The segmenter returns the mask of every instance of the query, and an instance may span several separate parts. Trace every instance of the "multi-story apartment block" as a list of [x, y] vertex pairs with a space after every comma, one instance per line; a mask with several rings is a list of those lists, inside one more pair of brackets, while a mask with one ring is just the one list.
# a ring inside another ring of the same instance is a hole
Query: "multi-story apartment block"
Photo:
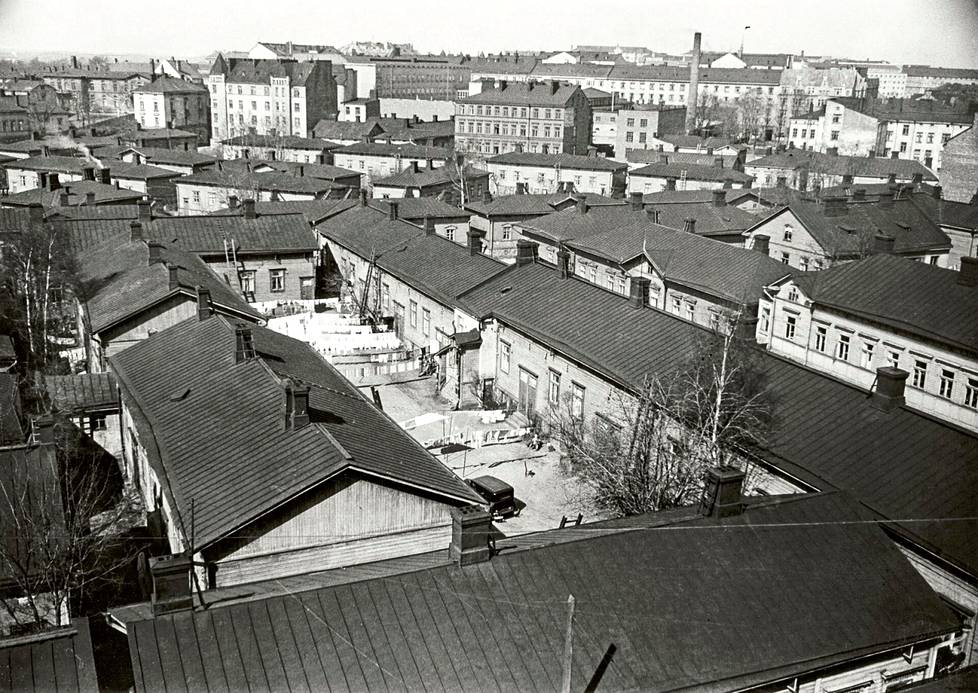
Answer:
[[500, 81], [494, 85], [458, 103], [455, 122], [455, 142], [457, 150], [485, 155], [493, 155], [517, 151], [548, 154], [586, 154], [590, 141], [591, 109], [583, 92], [579, 86], [553, 81], [541, 83]]
[[977, 113], [972, 125], [949, 139], [944, 148], [943, 155], [943, 164], [940, 174], [940, 180], [946, 199], [967, 204], [975, 201], [978, 194], [978, 115]]
[[885, 254], [881, 254], [833, 268], [817, 274], [789, 277], [770, 286], [760, 304], [757, 339], [771, 351], [864, 388], [873, 389], [879, 367], [903, 370], [906, 379], [905, 398], [907, 406], [978, 432], [978, 334], [974, 317], [978, 312], [978, 259], [965, 257], [959, 273]]
[[790, 119], [789, 143], [796, 147], [860, 156], [878, 156], [917, 160], [934, 171], [940, 170], [943, 146], [950, 139], [971, 125], [972, 115], [963, 111], [942, 110], [931, 102], [914, 102], [903, 99], [883, 100], [869, 99], [840, 98], [827, 100], [825, 108]]
[[953, 68], [934, 67], [922, 65], [905, 65], [903, 71], [906, 76], [906, 95], [922, 94], [947, 84], [956, 84], [973, 85], [978, 84], [978, 70]]
[[133, 93], [136, 120], [141, 128], [177, 128], [198, 134], [198, 142], [206, 143], [211, 135], [210, 116], [210, 99], [208, 89], [202, 85], [170, 77], [159, 77], [137, 89]]
[[334, 165], [362, 174], [361, 186], [366, 187], [374, 180], [388, 177], [413, 166], [423, 167], [429, 169], [445, 165], [451, 156], [451, 151], [445, 148], [420, 146], [408, 144], [391, 144], [376, 142], [362, 142], [333, 149]]
[[460, 90], [464, 91], [469, 83], [471, 71], [470, 59], [461, 55], [416, 55], [404, 56], [396, 55], [387, 57], [367, 56], [347, 56], [345, 66], [357, 72], [359, 92], [356, 96], [368, 96], [370, 89], [376, 89], [376, 97], [413, 98], [455, 100]]
[[790, 115], [808, 112], [822, 107], [830, 97], [862, 97], [867, 95], [867, 80], [856, 68], [819, 63], [795, 62], [791, 69], [784, 70], [781, 74], [781, 89], [785, 105], [785, 112]]
[[225, 59], [220, 53], [212, 66], [208, 80], [211, 102], [211, 139], [218, 140], [245, 134], [310, 136], [313, 126], [322, 118], [335, 118], [337, 111], [337, 91], [330, 61], [297, 62], [292, 60], [263, 60]]
[[686, 108], [678, 106], [646, 106], [619, 110], [616, 119], [615, 158], [624, 161], [628, 149], [651, 149], [651, 143], [662, 135], [673, 134], [682, 135], [685, 131]]
[[744, 172], [754, 177], [758, 187], [787, 187], [797, 190], [810, 190], [823, 189], [839, 185], [857, 186], [879, 184], [905, 184], [936, 183], [938, 178], [919, 161], [873, 157], [860, 157], [826, 154], [811, 150], [790, 149], [749, 161], [744, 168]]
[[907, 96], [907, 85], [908, 75], [900, 66], [887, 64], [875, 64], [866, 66], [862, 69], [867, 80], [877, 79], [877, 95], [881, 98], [902, 98]]
[[102, 71], [96, 70], [78, 69], [76, 59], [73, 67], [50, 73], [43, 73], [38, 76], [65, 96], [65, 106], [75, 113], [82, 124], [95, 120], [134, 113], [133, 91], [150, 81], [149, 75], [138, 72]]

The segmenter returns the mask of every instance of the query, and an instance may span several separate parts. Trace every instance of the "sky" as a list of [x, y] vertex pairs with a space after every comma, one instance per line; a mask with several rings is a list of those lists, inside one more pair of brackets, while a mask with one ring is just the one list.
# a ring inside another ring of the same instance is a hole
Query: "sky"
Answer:
[[411, 43], [420, 51], [476, 53], [506, 50], [563, 50], [579, 44], [637, 45], [674, 53], [690, 50], [693, 32], [702, 31], [704, 50], [737, 50], [743, 37], [746, 52], [801, 52], [807, 54], [978, 69], [978, 0], [813, 0], [807, 3], [784, 0], [749, 0], [733, 3], [728, 0], [563, 0], [539, 4], [525, 0], [370, 0], [364, 3], [335, 0], [280, 0], [276, 2], [249, 0], [167, 0], [164, 4], [134, 0], [0, 0], [0, 53], [32, 54], [39, 52], [200, 57], [217, 50], [249, 50], [258, 40], [341, 45], [357, 39]]

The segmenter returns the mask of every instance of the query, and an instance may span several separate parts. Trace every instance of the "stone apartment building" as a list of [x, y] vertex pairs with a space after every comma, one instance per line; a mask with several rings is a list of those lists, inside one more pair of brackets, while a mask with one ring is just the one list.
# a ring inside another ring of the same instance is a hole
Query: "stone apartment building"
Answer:
[[903, 396], [910, 407], [978, 433], [978, 333], [974, 316], [978, 314], [978, 259], [965, 257], [959, 273], [887, 254], [878, 254], [859, 261], [837, 266], [814, 275], [787, 277], [768, 286], [760, 305], [757, 340], [773, 352], [868, 390], [873, 387], [880, 367], [903, 370], [906, 383]]
[[150, 75], [138, 72], [78, 69], [76, 66], [49, 73], [41, 73], [37, 76], [66, 97], [65, 107], [77, 114], [82, 124], [102, 119], [134, 113], [133, 92], [150, 81]]
[[944, 147], [943, 162], [939, 177], [945, 198], [954, 202], [972, 203], [978, 195], [978, 114], [976, 114], [971, 126], [950, 138]]
[[973, 85], [978, 84], [978, 70], [970, 69], [935, 67], [923, 65], [905, 65], [902, 70], [906, 76], [905, 81], [905, 95], [923, 94], [946, 84], [954, 84]]
[[841, 155], [821, 153], [813, 150], [790, 149], [752, 160], [744, 166], [744, 172], [754, 177], [757, 187], [775, 187], [782, 186], [801, 191], [823, 189], [841, 185], [852, 187], [883, 184], [910, 184], [916, 186], [922, 183], [937, 183], [937, 176], [920, 162], [914, 160]]
[[310, 136], [314, 125], [322, 118], [335, 118], [338, 109], [336, 84], [330, 61], [297, 62], [293, 60], [268, 60], [226, 59], [219, 53], [212, 67], [207, 81], [211, 102], [211, 140], [218, 141], [244, 134]]
[[140, 127], [145, 129], [166, 128], [176, 128], [195, 133], [200, 143], [207, 143], [211, 134], [210, 114], [211, 112], [209, 91], [203, 85], [175, 78], [163, 76], [139, 87], [133, 92], [135, 118]]
[[506, 195], [516, 193], [518, 189], [531, 194], [553, 194], [571, 185], [576, 193], [590, 193], [608, 196], [624, 192], [627, 164], [596, 155], [592, 150], [591, 155], [578, 155], [567, 153], [541, 153], [513, 151], [488, 158], [486, 164], [490, 174], [492, 191], [496, 195]]
[[378, 142], [359, 142], [332, 150], [335, 165], [362, 174], [362, 187], [367, 187], [373, 180], [386, 178], [413, 166], [430, 169], [445, 166], [452, 154], [450, 149], [441, 147], [432, 147], [409, 144], [394, 144]]
[[503, 80], [457, 103], [455, 123], [455, 150], [485, 157], [517, 151], [546, 154], [585, 154], [590, 144], [591, 110], [581, 87], [556, 81], [540, 82], [510, 82]]
[[652, 107], [617, 110], [615, 122], [616, 128], [614, 146], [615, 158], [625, 162], [628, 149], [651, 149], [653, 141], [663, 135], [679, 135], [685, 133], [686, 108], [677, 106], [669, 107], [650, 106]]
[[941, 169], [943, 147], [949, 140], [972, 124], [973, 116], [967, 112], [944, 109], [932, 102], [912, 102], [906, 99], [828, 99], [823, 109], [791, 118], [789, 143], [797, 148], [813, 149], [818, 152], [834, 152], [847, 155], [887, 157], [916, 160], [935, 172]]

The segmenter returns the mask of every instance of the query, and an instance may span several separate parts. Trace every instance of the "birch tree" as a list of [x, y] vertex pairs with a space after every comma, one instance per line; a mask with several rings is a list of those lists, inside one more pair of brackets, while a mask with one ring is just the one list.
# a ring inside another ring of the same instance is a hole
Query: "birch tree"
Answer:
[[772, 425], [772, 402], [748, 338], [737, 336], [738, 315], [728, 316], [725, 324], [700, 342], [681, 367], [663, 374], [649, 374], [637, 392], [619, 396], [609, 411], [585, 420], [574, 411], [572, 401], [565, 401], [552, 418], [551, 430], [566, 455], [567, 471], [592, 492], [599, 508], [617, 515], [629, 515], [689, 505], [699, 498], [705, 471], [710, 467], [728, 465], [742, 467], [742, 452], [761, 443]]

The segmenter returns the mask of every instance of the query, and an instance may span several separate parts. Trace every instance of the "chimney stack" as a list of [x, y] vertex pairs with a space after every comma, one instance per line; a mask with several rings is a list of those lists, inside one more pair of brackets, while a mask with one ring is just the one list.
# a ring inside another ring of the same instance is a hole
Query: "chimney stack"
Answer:
[[737, 468], [730, 466], [721, 466], [708, 469], [700, 505], [700, 514], [707, 517], [722, 518], [741, 514], [743, 510], [742, 489], [745, 473]]
[[521, 266], [532, 264], [535, 260], [537, 255], [537, 243], [525, 238], [521, 238], [517, 240], [517, 245], [516, 265]]
[[228, 208], [233, 210], [239, 208], [239, 199], [237, 195], [231, 194], [228, 198]]
[[938, 185], [933, 185], [931, 193], [933, 198], [938, 200], [942, 199], [942, 186]]
[[423, 217], [423, 223], [422, 225], [426, 235], [435, 235], [436, 233], [435, 224], [434, 220], [427, 216]]
[[43, 171], [37, 172], [38, 187], [45, 190], [48, 189], [48, 173]]
[[48, 414], [44, 414], [33, 419], [32, 424], [34, 436], [39, 444], [46, 445], [53, 445], [55, 442], [55, 422], [54, 417]]
[[588, 205], [585, 197], [583, 196], [578, 197], [576, 201], [576, 207], [579, 214], [586, 214], [588, 211]]
[[91, 191], [87, 191], [85, 198], [85, 204], [88, 206], [94, 206], [96, 197], [95, 192]]
[[784, 176], [778, 176], [776, 179], [776, 188], [783, 189], [787, 187], [787, 178]]
[[712, 191], [713, 199], [713, 203], [714, 207], [722, 207], [726, 206], [726, 190], [722, 189], [716, 189]]
[[410, 169], [412, 173], [417, 174], [419, 171], [419, 164], [417, 160], [414, 160], [410, 162]]
[[482, 238], [485, 234], [485, 231], [470, 228], [467, 232], [467, 237], [469, 253], [472, 256], [481, 254], [482, 248]]
[[650, 208], [646, 210], [646, 212], [653, 224], [660, 224], [660, 210], [656, 208]]
[[765, 255], [769, 255], [769, 246], [770, 238], [768, 235], [764, 234], [755, 233], [753, 237], [753, 249]]
[[48, 175], [48, 187], [49, 191], [55, 191], [60, 190], [61, 186], [59, 178], [59, 174], [55, 172], [50, 172]]
[[629, 302], [632, 307], [638, 309], [644, 308], [648, 305], [651, 280], [648, 277], [634, 276], [629, 278], [630, 291]]
[[168, 271], [168, 282], [169, 290], [173, 290], [178, 289], [180, 285], [179, 280], [179, 269], [177, 265], [168, 263], [166, 267]]
[[242, 201], [242, 205], [244, 214], [244, 218], [249, 219], [255, 219], [257, 215], [256, 212], [256, 202], [254, 198], [248, 198]]
[[889, 366], [877, 367], [876, 386], [871, 393], [870, 403], [873, 407], [882, 411], [888, 412], [904, 404], [905, 385], [909, 374], [903, 370]]
[[492, 193], [488, 190], [484, 190], [482, 194], [482, 203], [488, 204], [492, 202]]
[[66, 189], [62, 189], [60, 192], [59, 200], [58, 204], [63, 207], [68, 206], [70, 202], [70, 198], [69, 193]]
[[565, 279], [571, 276], [570, 267], [570, 252], [562, 245], [558, 248], [557, 255], [557, 265], [560, 277]]
[[301, 385], [297, 383], [290, 383], [286, 385], [287, 416], [286, 428], [289, 430], [299, 430], [310, 423], [309, 410], [309, 399], [310, 387], [307, 385]]
[[35, 202], [29, 204], [28, 208], [29, 218], [32, 223], [42, 223], [44, 218], [44, 207], [39, 203]]
[[389, 212], [389, 220], [393, 221], [399, 219], [399, 212], [398, 208], [399, 204], [399, 201], [395, 199], [388, 200]]
[[852, 195], [853, 201], [864, 201], [866, 197], [866, 188], [858, 188], [853, 191]]
[[95, 169], [93, 166], [84, 166], [82, 170], [83, 174], [83, 180], [92, 181], [94, 182], [96, 180]]
[[891, 185], [895, 184], [896, 182], [896, 174], [891, 172], [888, 175], [887, 183]]
[[212, 313], [211, 295], [210, 290], [199, 285], [196, 287], [197, 307], [197, 312], [198, 320], [202, 321], [210, 317]]
[[978, 287], [978, 258], [969, 256], [963, 256], [960, 261], [957, 283], [962, 286], [971, 287]]
[[895, 246], [895, 238], [880, 231], [877, 231], [873, 238], [873, 252], [879, 254], [892, 254]]
[[637, 211], [641, 211], [643, 208], [643, 192], [635, 191], [630, 194], [630, 199], [631, 209]]
[[142, 224], [137, 220], [135, 220], [130, 223], [130, 241], [134, 242], [143, 240], [143, 231]]
[[453, 507], [449, 510], [452, 520], [452, 537], [449, 549], [451, 560], [459, 566], [463, 566], [487, 561], [491, 558], [490, 535], [492, 526], [490, 514], [480, 506], [469, 505], [461, 507]]
[[151, 202], [148, 200], [137, 200], [138, 219], [141, 221], [149, 221], [152, 219], [151, 206]]
[[701, 32], [695, 32], [694, 34], [692, 55], [690, 60], [689, 83], [687, 94], [686, 121], [686, 135], [692, 134], [695, 128], [698, 97], [698, 78], [699, 66], [701, 55]]
[[106, 185], [111, 185], [111, 173], [110, 168], [106, 167], [99, 170], [100, 178], [100, 182]]
[[191, 588], [191, 573], [193, 569], [193, 563], [192, 558], [184, 554], [173, 554], [169, 555], [149, 558], [149, 567], [153, 585], [152, 600], [153, 616], [192, 609], [193, 599]]
[[666, 178], [666, 185], [665, 190], [672, 191], [676, 191], [676, 178], [671, 176]]
[[235, 338], [236, 344], [235, 349], [235, 363], [239, 363], [256, 357], [256, 353], [253, 340], [253, 334], [250, 325], [246, 323], [238, 323], [235, 327]]
[[150, 241], [147, 243], [148, 249], [148, 264], [151, 265], [163, 262], [162, 251], [164, 247], [161, 243], [154, 241]]
[[826, 217], [833, 217], [844, 216], [847, 212], [847, 201], [845, 197], [824, 197], [824, 207], [823, 212]]

